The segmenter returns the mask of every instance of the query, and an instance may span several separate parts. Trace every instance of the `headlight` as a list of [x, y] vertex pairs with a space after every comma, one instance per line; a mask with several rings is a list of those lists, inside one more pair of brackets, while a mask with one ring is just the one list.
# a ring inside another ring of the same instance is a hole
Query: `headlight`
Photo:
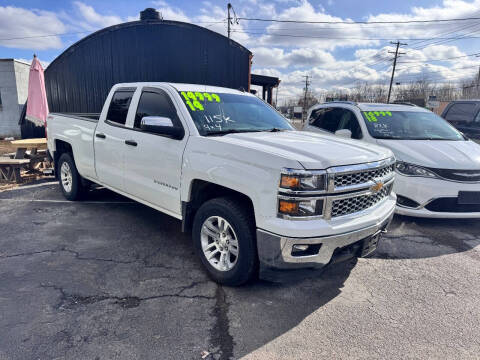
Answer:
[[398, 161], [397, 160], [396, 167], [396, 171], [401, 174], [407, 176], [414, 176], [421, 177], [436, 178], [437, 176], [435, 173], [423, 167], [404, 162]]
[[309, 199], [293, 198], [295, 199], [287, 198], [280, 198], [278, 204], [278, 212], [280, 216], [285, 215], [295, 217], [302, 217], [321, 216], [323, 213], [324, 199]]
[[282, 172], [280, 182], [280, 188], [289, 190], [294, 191], [322, 191], [326, 190], [327, 184], [326, 178], [326, 173], [321, 171], [312, 172], [299, 170], [285, 169]]

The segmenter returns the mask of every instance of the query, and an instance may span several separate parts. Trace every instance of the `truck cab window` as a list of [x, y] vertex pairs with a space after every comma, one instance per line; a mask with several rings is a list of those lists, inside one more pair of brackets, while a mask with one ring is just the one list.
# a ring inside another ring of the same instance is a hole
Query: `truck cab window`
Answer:
[[163, 91], [159, 89], [155, 89], [154, 91], [143, 91], [139, 100], [134, 123], [134, 128], [140, 129], [141, 121], [143, 117], [150, 116], [166, 117], [171, 119], [174, 125], [179, 126], [181, 125], [175, 108], [169, 96]]
[[115, 92], [112, 98], [106, 119], [110, 121], [118, 124], [125, 125], [128, 111], [129, 107], [134, 91], [119, 90]]

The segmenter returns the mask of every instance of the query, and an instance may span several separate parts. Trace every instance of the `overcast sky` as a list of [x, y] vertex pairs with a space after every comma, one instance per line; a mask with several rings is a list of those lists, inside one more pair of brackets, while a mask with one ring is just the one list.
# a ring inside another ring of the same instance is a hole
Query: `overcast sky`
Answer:
[[[357, 25], [335, 24], [277, 23], [241, 20], [233, 26], [232, 38], [253, 51], [253, 72], [280, 77], [282, 81], [279, 93], [279, 101], [302, 93], [303, 75], [310, 75], [312, 88], [315, 92], [335, 88], [347, 88], [359, 82], [387, 84], [391, 70], [390, 51], [394, 49], [389, 41], [399, 39], [408, 44], [401, 49], [405, 54], [399, 60], [397, 81], [404, 83], [424, 78], [437, 82], [454, 82], [477, 75], [480, 57], [466, 55], [480, 53], [480, 20], [428, 23]], [[0, 0], [0, 58], [30, 59], [35, 52], [47, 64], [74, 42], [98, 29], [121, 22], [137, 20], [139, 11], [147, 7], [156, 7], [165, 19], [193, 22], [226, 35], [226, 1], [165, 0], [153, 1], [100, 0], [94, 1], [19, 0], [13, 1]], [[422, 1], [336, 0], [315, 1], [299, 0], [231, 0], [237, 17], [309, 21], [402, 21], [480, 17], [480, 0], [426, 0]], [[44, 38], [38, 35], [53, 35]]]

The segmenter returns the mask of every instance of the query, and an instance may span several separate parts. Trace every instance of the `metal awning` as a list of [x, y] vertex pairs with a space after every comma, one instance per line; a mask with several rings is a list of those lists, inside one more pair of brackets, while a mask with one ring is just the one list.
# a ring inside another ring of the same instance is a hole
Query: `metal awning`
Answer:
[[262, 96], [263, 100], [265, 100], [270, 104], [272, 104], [273, 96], [273, 88], [279, 86], [280, 82], [279, 78], [263, 75], [251, 74], [251, 85], [262, 86]]

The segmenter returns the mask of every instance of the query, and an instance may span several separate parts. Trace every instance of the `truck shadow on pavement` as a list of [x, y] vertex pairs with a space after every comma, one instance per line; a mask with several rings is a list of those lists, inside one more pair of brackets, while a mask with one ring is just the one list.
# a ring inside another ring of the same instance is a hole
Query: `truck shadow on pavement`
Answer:
[[392, 223], [389, 228], [388, 233], [383, 236], [374, 258], [395, 259], [416, 259], [434, 257], [468, 251], [480, 245], [480, 222], [476, 219], [436, 219], [416, 218], [396, 215]]
[[292, 280], [283, 284], [258, 281], [240, 288], [221, 287], [209, 280], [193, 251], [190, 235], [182, 234], [180, 221], [103, 189], [94, 190], [81, 202], [63, 202], [57, 184], [2, 193], [0, 197], [0, 222], [2, 229], [0, 240], [0, 294], [2, 315], [0, 319], [0, 358], [109, 358], [128, 359], [139, 358], [190, 359], [200, 358], [203, 351], [209, 352], [207, 359], [240, 358], [294, 328], [311, 314], [338, 296], [356, 261], [341, 263], [326, 269], [317, 278]]

